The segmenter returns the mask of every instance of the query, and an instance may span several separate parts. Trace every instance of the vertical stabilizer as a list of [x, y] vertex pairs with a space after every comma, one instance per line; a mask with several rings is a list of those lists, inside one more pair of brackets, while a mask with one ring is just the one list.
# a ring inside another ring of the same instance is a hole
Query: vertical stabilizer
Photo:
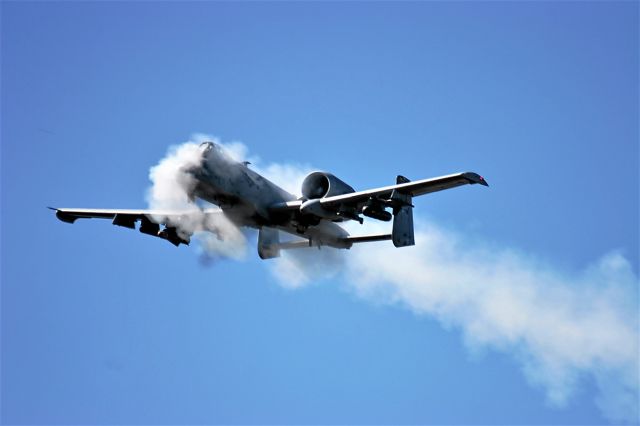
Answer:
[[261, 259], [268, 259], [275, 258], [280, 256], [279, 237], [279, 231], [276, 229], [262, 226], [259, 231], [258, 238], [258, 254]]
[[[394, 189], [391, 195], [391, 200], [395, 205], [393, 208], [394, 217], [393, 221], [392, 240], [395, 247], [400, 247], [411, 246], [415, 244], [414, 236], [413, 211], [412, 198], [410, 194], [406, 194]], [[409, 182], [407, 178], [399, 175], [396, 180], [397, 184]]]

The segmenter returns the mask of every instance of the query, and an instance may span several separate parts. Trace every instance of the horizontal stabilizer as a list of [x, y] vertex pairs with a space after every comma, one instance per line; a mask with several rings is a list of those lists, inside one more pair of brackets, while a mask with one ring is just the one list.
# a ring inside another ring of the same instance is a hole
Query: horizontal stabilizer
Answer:
[[[277, 240], [268, 241], [265, 237], [261, 238], [259, 236], [258, 247], [258, 252], [261, 259], [268, 259], [275, 258], [280, 256], [280, 250], [298, 249], [312, 247], [311, 240], [302, 240], [282, 242], [277, 242]], [[263, 235], [262, 231], [259, 235]]]
[[308, 240], [301, 240], [299, 241], [294, 241], [282, 242], [278, 244], [278, 248], [287, 250], [288, 249], [306, 248], [312, 246], [311, 242]]
[[354, 244], [354, 243], [358, 243], [371, 242], [380, 241], [391, 240], [392, 236], [391, 234], [373, 234], [369, 235], [359, 236], [342, 238], [341, 241]]
[[[392, 234], [373, 234], [371, 235], [367, 235], [341, 238], [337, 241], [341, 242], [339, 248], [350, 248], [352, 244], [370, 242], [392, 240]], [[280, 242], [271, 244], [267, 247], [272, 250], [280, 250], [299, 249], [303, 248], [324, 246], [325, 244], [316, 242], [316, 241], [304, 239], [305, 240], [299, 240]]]

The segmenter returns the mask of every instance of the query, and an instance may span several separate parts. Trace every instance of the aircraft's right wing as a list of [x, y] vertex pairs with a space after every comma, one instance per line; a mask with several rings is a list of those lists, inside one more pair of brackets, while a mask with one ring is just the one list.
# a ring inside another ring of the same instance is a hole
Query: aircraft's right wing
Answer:
[[[159, 237], [167, 240], [177, 246], [181, 244], [189, 244], [191, 234], [196, 231], [207, 230], [216, 232], [206, 225], [214, 222], [213, 217], [224, 214], [220, 209], [213, 209], [181, 211], [138, 210], [120, 209], [93, 209], [59, 208], [48, 207], [56, 212], [56, 217], [61, 221], [72, 224], [78, 219], [97, 218], [112, 219], [112, 224], [132, 229], [136, 229], [136, 222], [140, 222], [139, 232]], [[160, 225], [165, 226], [162, 230]]]

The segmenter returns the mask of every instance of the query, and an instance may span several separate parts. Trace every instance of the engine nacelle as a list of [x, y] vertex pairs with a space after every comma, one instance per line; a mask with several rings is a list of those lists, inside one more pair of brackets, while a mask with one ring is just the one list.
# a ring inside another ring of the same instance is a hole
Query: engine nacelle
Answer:
[[302, 194], [305, 199], [315, 199], [356, 192], [352, 187], [330, 173], [320, 172], [311, 172], [304, 180], [302, 184]]
[[300, 212], [304, 215], [309, 215], [314, 216], [320, 218], [332, 220], [339, 220], [342, 218], [335, 211], [331, 211], [324, 208], [320, 203], [320, 199], [311, 199], [313, 200], [308, 200], [303, 203], [300, 208]]

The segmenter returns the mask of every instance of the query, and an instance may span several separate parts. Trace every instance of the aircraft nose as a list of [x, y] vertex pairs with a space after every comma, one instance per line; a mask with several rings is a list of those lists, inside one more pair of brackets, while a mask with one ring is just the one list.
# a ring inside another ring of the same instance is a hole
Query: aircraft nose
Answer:
[[202, 142], [200, 145], [201, 148], [203, 153], [206, 154], [213, 149], [215, 145], [214, 143], [209, 141], [204, 141], [206, 142]]
[[200, 148], [202, 153], [202, 156], [203, 160], [211, 159], [212, 158], [214, 154], [219, 148], [214, 142], [209, 141], [205, 141], [200, 144]]

